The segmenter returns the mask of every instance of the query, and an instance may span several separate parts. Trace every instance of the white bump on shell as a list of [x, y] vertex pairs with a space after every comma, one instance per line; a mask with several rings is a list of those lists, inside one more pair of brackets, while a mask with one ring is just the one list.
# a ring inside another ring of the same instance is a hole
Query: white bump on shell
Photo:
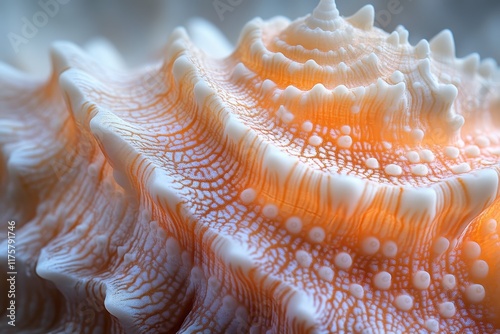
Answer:
[[351, 131], [351, 127], [349, 125], [345, 125], [341, 127], [341, 133], [345, 135], [350, 135]]
[[249, 204], [253, 202], [256, 198], [257, 196], [257, 194], [255, 190], [251, 188], [246, 188], [248, 189], [243, 190], [240, 195], [240, 200], [245, 204]]
[[462, 163], [458, 165], [455, 165], [450, 167], [451, 171], [455, 174], [462, 174], [471, 171], [471, 168], [469, 164], [465, 162]]
[[472, 303], [478, 303], [484, 300], [485, 296], [485, 291], [484, 287], [480, 284], [472, 284], [468, 286], [467, 286], [465, 290], [465, 295], [467, 300]]
[[391, 287], [392, 278], [391, 274], [385, 271], [382, 271], [378, 273], [373, 277], [373, 282], [376, 288], [380, 289], [381, 290], [387, 290]]
[[380, 166], [378, 160], [375, 158], [367, 158], [369, 159], [365, 160], [365, 165], [370, 169], [378, 169]]
[[475, 259], [479, 257], [481, 253], [481, 249], [480, 245], [476, 242], [472, 241], [468, 241], [464, 243], [463, 252], [464, 256], [469, 259]]
[[444, 151], [445, 155], [449, 158], [451, 159], [455, 159], [458, 158], [459, 154], [460, 154], [460, 150], [456, 147], [452, 146], [449, 146], [444, 149]]
[[448, 290], [454, 289], [456, 286], [456, 279], [454, 275], [450, 274], [447, 274], [443, 276], [441, 282], [443, 289]]
[[305, 268], [310, 267], [310, 266], [312, 263], [312, 256], [306, 251], [302, 250], [298, 250], [297, 252], [296, 250], [295, 256], [296, 260], [300, 266]]
[[406, 156], [410, 163], [416, 163], [420, 162], [420, 155], [415, 151], [409, 151]]
[[450, 241], [447, 238], [443, 237], [438, 237], [435, 241], [433, 247], [433, 249], [434, 253], [439, 255], [442, 254], [447, 251], [450, 245]]
[[474, 145], [469, 145], [464, 148], [464, 152], [467, 157], [478, 157], [480, 154], [480, 149], [478, 146]]
[[262, 208], [262, 212], [265, 217], [272, 219], [272, 218], [276, 218], [278, 215], [279, 211], [276, 205], [272, 204], [267, 204]]
[[299, 233], [302, 229], [303, 224], [301, 219], [299, 217], [293, 216], [287, 219], [285, 223], [285, 226], [289, 233], [295, 234]]
[[485, 278], [488, 274], [489, 270], [489, 266], [487, 262], [483, 260], [475, 260], [472, 265], [470, 271], [471, 274], [474, 278], [479, 279]]
[[454, 316], [456, 312], [456, 310], [455, 305], [451, 302], [443, 302], [438, 305], [438, 310], [441, 316], [445, 318], [450, 318]]
[[427, 289], [430, 285], [431, 279], [430, 274], [426, 271], [417, 271], [414, 275], [412, 281], [413, 285], [416, 289], [423, 290]]
[[411, 134], [413, 138], [416, 142], [421, 142], [423, 139], [425, 135], [424, 131], [420, 129], [416, 129], [412, 131]]
[[348, 253], [344, 252], [339, 252], [335, 257], [334, 262], [337, 267], [344, 270], [350, 268], [352, 264], [352, 258]]
[[424, 324], [426, 329], [431, 332], [435, 332], [433, 333], [439, 332], [439, 323], [437, 320], [433, 319], [427, 319]]
[[391, 176], [400, 176], [402, 173], [402, 169], [400, 166], [393, 164], [388, 164], [384, 169], [385, 173]]
[[318, 269], [318, 274], [321, 279], [325, 281], [329, 282], [333, 281], [334, 275], [334, 271], [329, 267], [323, 266]]
[[313, 130], [313, 126], [312, 122], [309, 121], [305, 121], [302, 125], [302, 130], [306, 132], [311, 132]]
[[496, 220], [494, 219], [490, 219], [489, 221], [485, 222], [482, 228], [483, 233], [487, 235], [488, 234], [494, 233], [496, 231], [498, 224]]
[[388, 241], [384, 243], [382, 247], [382, 253], [385, 257], [389, 258], [393, 258], [397, 255], [398, 249], [398, 248], [397, 244], [393, 241]]
[[309, 232], [309, 237], [312, 242], [319, 243], [323, 242], [323, 241], [325, 238], [325, 232], [323, 228], [321, 227], [313, 227]]
[[321, 137], [314, 135], [310, 137], [309, 138], [308, 143], [313, 146], [320, 146], [322, 144], [323, 140]]
[[337, 146], [339, 146], [341, 148], [350, 148], [353, 142], [351, 137], [349, 135], [345, 135], [340, 137], [337, 139]]
[[425, 176], [428, 175], [429, 171], [427, 166], [422, 164], [419, 164], [411, 167], [411, 171], [413, 175], [421, 176]]
[[380, 242], [377, 238], [373, 237], [367, 237], [361, 242], [361, 247], [364, 253], [370, 255], [376, 254], [380, 247]]
[[435, 156], [433, 152], [427, 149], [424, 149], [419, 152], [420, 157], [423, 162], [432, 162], [435, 160]]
[[403, 294], [396, 297], [394, 303], [396, 307], [397, 308], [402, 311], [409, 311], [413, 306], [413, 298], [408, 295]]
[[483, 135], [480, 135], [475, 138], [475, 143], [481, 148], [487, 147], [490, 146], [491, 142], [490, 142], [489, 138]]
[[363, 298], [364, 294], [364, 290], [362, 286], [358, 284], [354, 283], [349, 286], [349, 290], [352, 296], [359, 299]]

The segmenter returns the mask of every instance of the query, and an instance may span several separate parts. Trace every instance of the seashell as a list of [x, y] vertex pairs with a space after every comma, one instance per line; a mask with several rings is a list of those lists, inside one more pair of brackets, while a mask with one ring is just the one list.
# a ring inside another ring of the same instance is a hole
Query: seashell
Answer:
[[[473, 55], [457, 60], [451, 33], [446, 30], [430, 40], [411, 45], [403, 27], [389, 34], [373, 26], [374, 8], [366, 5], [351, 17], [341, 17], [333, 0], [321, 0], [313, 13], [293, 21], [280, 17], [265, 21], [256, 18], [244, 27], [237, 48], [225, 59], [211, 59], [195, 46], [181, 27], [171, 35], [162, 62], [134, 70], [114, 69], [115, 53], [96, 47], [89, 53], [67, 42], [54, 45], [52, 52], [53, 74], [45, 83], [6, 67], [0, 68], [0, 198], [1, 220], [15, 227], [15, 237], [3, 231], [4, 245], [15, 238], [16, 260], [14, 267], [7, 267], [7, 254], [2, 253], [2, 281], [16, 270], [16, 327], [24, 332], [133, 333], [236, 333], [449, 332], [494, 333], [500, 331], [499, 238], [500, 72], [496, 64]], [[2, 293], [1, 302], [5, 311], [13, 299]], [[1, 330], [12, 329], [3, 321]]]

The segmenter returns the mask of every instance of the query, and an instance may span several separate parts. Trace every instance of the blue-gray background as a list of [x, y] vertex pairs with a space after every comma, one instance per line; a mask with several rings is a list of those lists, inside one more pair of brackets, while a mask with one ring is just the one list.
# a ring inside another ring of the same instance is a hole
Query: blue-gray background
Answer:
[[[243, 24], [257, 15], [265, 19], [279, 14], [292, 18], [308, 14], [317, 4], [316, 0], [151, 0], [140, 1], [126, 0], [59, 0], [68, 3], [60, 4], [56, 14], [48, 20], [28, 42], [20, 45], [16, 54], [9, 41], [8, 33], [22, 35], [23, 17], [32, 22], [33, 16], [43, 9], [37, 1], [22, 1], [0, 0], [0, 61], [5, 62], [27, 71], [39, 73], [47, 73], [49, 66], [48, 48], [53, 40], [68, 40], [83, 46], [94, 37], [104, 37], [112, 42], [124, 57], [127, 63], [132, 66], [145, 62], [159, 52], [173, 29], [177, 26], [186, 24], [189, 18], [202, 17], [220, 28], [234, 45]], [[473, 52], [478, 52], [482, 58], [491, 57], [500, 60], [500, 1], [492, 0], [459, 1], [454, 0], [336, 0], [342, 15], [349, 16], [365, 4], [372, 3], [378, 16], [377, 25], [391, 32], [397, 25], [402, 24], [410, 31], [410, 42], [415, 43], [422, 38], [429, 39], [444, 28], [449, 28], [454, 33], [457, 46], [457, 55], [461, 57]], [[216, 11], [215, 5], [226, 4], [226, 12]], [[58, 0], [39, 0], [45, 3]]]

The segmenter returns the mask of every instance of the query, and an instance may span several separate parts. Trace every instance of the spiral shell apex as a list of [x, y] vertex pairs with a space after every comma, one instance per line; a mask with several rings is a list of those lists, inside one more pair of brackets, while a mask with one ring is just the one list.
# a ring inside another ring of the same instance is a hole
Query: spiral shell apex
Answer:
[[[499, 333], [499, 245], [500, 72], [495, 62], [475, 55], [456, 59], [452, 34], [447, 29], [428, 42], [408, 43], [408, 33], [402, 26], [390, 34], [374, 27], [374, 7], [366, 6], [350, 17], [341, 17], [333, 0], [322, 0], [310, 15], [291, 21], [283, 17], [246, 23], [234, 52], [225, 59], [210, 58], [192, 42], [183, 27], [175, 30], [169, 39], [162, 62], [134, 70], [116, 69], [104, 49], [98, 57], [69, 43], [56, 43], [52, 49], [53, 75], [44, 83], [6, 67], [0, 67], [0, 212], [3, 221], [17, 221], [18, 287], [18, 327], [26, 332], [133, 333], [366, 333], [448, 332]], [[8, 302], [2, 294], [0, 301], [5, 310]]]

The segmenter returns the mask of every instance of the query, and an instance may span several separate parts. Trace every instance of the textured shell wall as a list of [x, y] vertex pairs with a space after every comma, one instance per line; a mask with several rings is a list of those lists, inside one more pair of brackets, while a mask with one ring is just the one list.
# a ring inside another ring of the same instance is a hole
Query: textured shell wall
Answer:
[[[16, 268], [15, 329], [7, 321], [12, 298], [5, 293], [0, 296], [2, 315], [1, 330], [28, 333], [500, 333], [500, 226], [500, 70], [493, 59], [482, 59], [476, 54], [457, 59], [452, 34], [447, 29], [430, 40], [409, 44], [408, 33], [402, 26], [389, 33], [375, 27], [374, 7], [365, 6], [349, 18], [340, 14], [333, 0], [321, 0], [312, 13], [294, 20], [281, 17], [251, 20], [243, 27], [235, 50], [225, 58], [211, 57], [195, 45], [184, 28], [175, 29], [163, 50], [161, 61], [134, 69], [120, 67], [114, 50], [100, 44], [86, 50], [67, 42], [55, 43], [50, 52], [52, 71], [49, 79], [36, 79], [5, 65], [0, 66], [0, 209], [2, 250], [15, 239]], [[7, 253], [1, 253], [1, 282], [10, 278]], [[10, 221], [15, 221], [15, 238], [8, 234]]]

